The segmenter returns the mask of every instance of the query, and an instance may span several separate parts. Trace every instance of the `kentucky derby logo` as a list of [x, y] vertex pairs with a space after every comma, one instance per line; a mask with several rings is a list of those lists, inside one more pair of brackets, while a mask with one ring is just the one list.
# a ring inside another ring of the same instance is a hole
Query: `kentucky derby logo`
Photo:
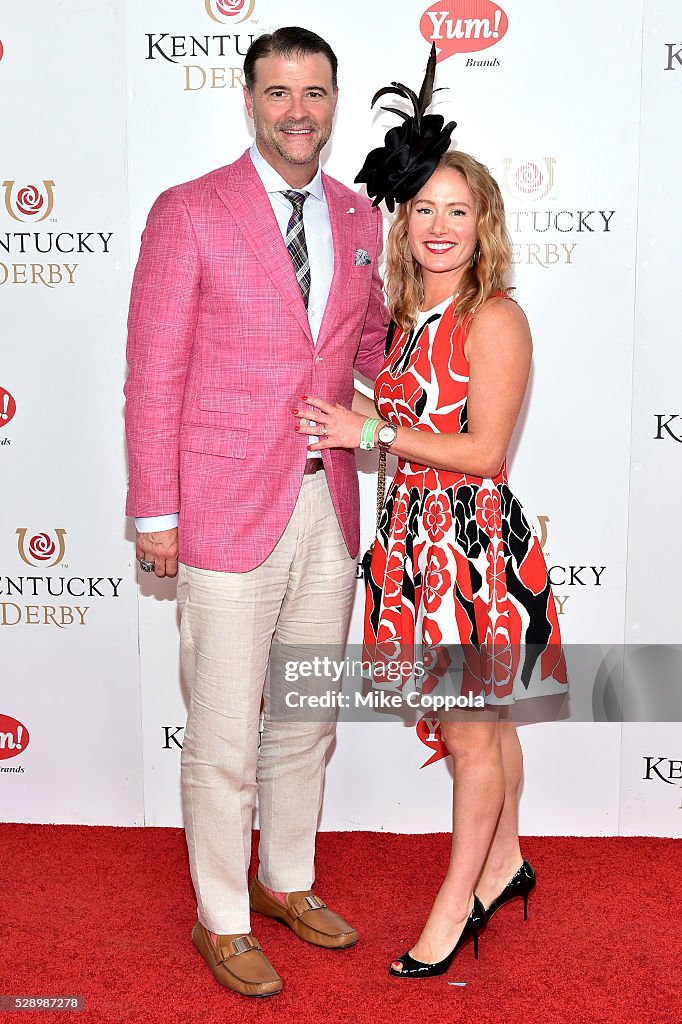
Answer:
[[549, 517], [545, 515], [537, 515], [537, 520], [540, 530], [540, 535], [539, 540], [540, 546], [544, 551], [547, 541]]
[[0, 385], [0, 428], [5, 427], [12, 419], [16, 412], [16, 403], [12, 395]]
[[499, 42], [507, 32], [509, 18], [499, 5], [491, 0], [440, 0], [428, 8], [422, 16], [420, 23], [420, 31], [428, 43], [435, 43], [437, 50], [437, 60], [441, 61], [457, 53], [470, 53], [489, 48]]
[[556, 160], [552, 157], [545, 157], [535, 161], [530, 160], [523, 163], [509, 157], [502, 160], [504, 188], [510, 196], [516, 199], [525, 199], [533, 201], [545, 198], [550, 192], [553, 186]]
[[16, 532], [18, 536], [18, 552], [23, 561], [29, 565], [50, 568], [58, 564], [64, 558], [66, 529], [54, 529], [55, 540], [49, 533], [40, 533], [32, 536], [26, 543], [27, 528], [18, 528]]
[[255, 0], [205, 0], [206, 13], [216, 22], [223, 23], [227, 20], [234, 18], [237, 23], [248, 20], [253, 13]]
[[53, 191], [55, 183], [51, 180], [44, 180], [42, 189], [32, 184], [24, 185], [15, 190], [15, 180], [7, 180], [3, 182], [5, 205], [8, 214], [15, 220], [22, 221], [41, 222], [51, 215], [53, 207]]

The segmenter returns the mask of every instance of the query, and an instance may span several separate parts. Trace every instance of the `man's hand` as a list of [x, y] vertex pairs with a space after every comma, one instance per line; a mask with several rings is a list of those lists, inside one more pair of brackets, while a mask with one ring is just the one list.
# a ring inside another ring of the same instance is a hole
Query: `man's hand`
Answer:
[[178, 561], [178, 532], [177, 528], [147, 533], [136, 532], [136, 556], [138, 560], [143, 559], [154, 563], [155, 567], [154, 571], [157, 577], [173, 577], [177, 575]]

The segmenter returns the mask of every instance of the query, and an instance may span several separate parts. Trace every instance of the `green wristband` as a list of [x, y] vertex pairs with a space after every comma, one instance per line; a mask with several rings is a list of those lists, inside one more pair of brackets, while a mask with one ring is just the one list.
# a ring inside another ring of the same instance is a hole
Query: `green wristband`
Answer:
[[375, 432], [377, 427], [381, 421], [377, 418], [367, 418], [364, 422], [361, 431], [360, 448], [364, 450], [371, 450], [375, 447], [374, 442]]

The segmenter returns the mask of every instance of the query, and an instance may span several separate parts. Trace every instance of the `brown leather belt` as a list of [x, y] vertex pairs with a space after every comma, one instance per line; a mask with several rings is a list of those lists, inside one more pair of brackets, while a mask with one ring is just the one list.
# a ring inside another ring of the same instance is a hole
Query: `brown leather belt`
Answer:
[[322, 461], [322, 457], [318, 458], [307, 458], [304, 470], [304, 475], [314, 474], [323, 468]]

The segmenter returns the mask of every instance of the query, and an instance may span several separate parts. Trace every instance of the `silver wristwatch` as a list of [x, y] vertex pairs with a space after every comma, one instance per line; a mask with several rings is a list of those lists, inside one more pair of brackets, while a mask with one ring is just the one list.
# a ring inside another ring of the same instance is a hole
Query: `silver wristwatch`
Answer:
[[397, 436], [398, 427], [396, 425], [385, 422], [383, 422], [379, 428], [377, 436], [377, 443], [379, 448], [384, 451], [388, 450], [394, 442]]

